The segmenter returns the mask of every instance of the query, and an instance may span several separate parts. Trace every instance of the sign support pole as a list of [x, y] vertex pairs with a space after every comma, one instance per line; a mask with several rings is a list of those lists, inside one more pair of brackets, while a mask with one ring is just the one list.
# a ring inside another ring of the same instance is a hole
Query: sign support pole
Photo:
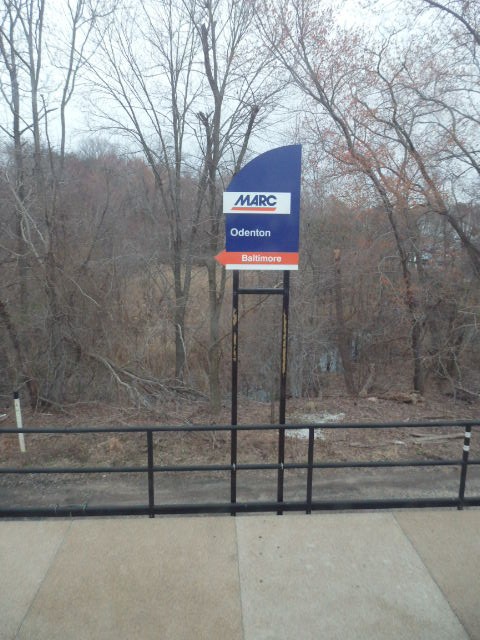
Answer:
[[[238, 371], [239, 349], [239, 294], [246, 294], [278, 294], [282, 295], [283, 302], [282, 311], [281, 346], [280, 369], [279, 423], [279, 425], [286, 425], [287, 375], [289, 298], [290, 294], [290, 273], [287, 269], [283, 273], [283, 289], [269, 288], [241, 288], [239, 282], [239, 271], [234, 269], [232, 287], [232, 340], [231, 363], [231, 424], [234, 428], [238, 423]], [[279, 466], [277, 480], [277, 502], [283, 503], [284, 493], [285, 428], [280, 427], [278, 434], [278, 462]], [[237, 429], [231, 428], [231, 442], [230, 501], [232, 505], [236, 504], [237, 494]], [[284, 510], [278, 509], [277, 514], [282, 515]]]
[[[288, 326], [289, 304], [290, 271], [283, 271], [283, 298], [282, 319], [281, 342], [280, 390], [279, 425], [285, 425], [286, 417], [287, 372], [288, 342]], [[285, 429], [280, 428], [278, 442], [278, 463], [279, 465], [277, 481], [277, 502], [283, 502], [284, 494], [284, 469], [285, 447]], [[279, 509], [277, 515], [283, 515], [283, 510]]]
[[[232, 297], [232, 344], [231, 367], [231, 425], [236, 427], [238, 419], [238, 322], [239, 318], [238, 309], [239, 271], [234, 269], [233, 274]], [[231, 503], [236, 504], [236, 475], [237, 453], [237, 433], [236, 429], [231, 429]], [[232, 512], [233, 517], [236, 512]]]

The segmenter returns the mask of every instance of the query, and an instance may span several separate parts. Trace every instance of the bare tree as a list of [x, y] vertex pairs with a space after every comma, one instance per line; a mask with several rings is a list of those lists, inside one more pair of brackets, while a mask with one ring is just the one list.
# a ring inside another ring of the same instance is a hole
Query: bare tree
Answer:
[[[59, 190], [65, 154], [66, 122], [66, 108], [72, 96], [77, 76], [81, 67], [92, 24], [98, 17], [97, 4], [79, 0], [68, 4], [67, 41], [63, 43], [61, 29], [51, 35], [47, 28], [47, 18], [54, 9], [46, 0], [3, 0], [0, 24], [0, 51], [8, 75], [2, 77], [2, 95], [12, 118], [11, 125], [2, 129], [13, 144], [14, 169], [12, 175], [7, 171], [3, 176], [10, 191], [10, 198], [15, 214], [15, 245], [5, 245], [2, 249], [18, 259], [17, 281], [20, 316], [4, 307], [11, 319], [18, 318], [20, 329], [15, 332], [24, 342], [29, 340], [28, 300], [39, 286], [44, 289], [46, 314], [46, 369], [43, 373], [41, 394], [44, 398], [58, 402], [62, 400], [66, 368], [65, 313], [60, 299], [61, 283], [65, 269], [60, 242], [64, 221], [59, 203]], [[55, 149], [52, 140], [52, 119], [55, 112], [60, 114], [60, 153]], [[57, 75], [53, 80], [50, 73], [54, 56]], [[23, 371], [21, 377], [31, 380], [33, 373]], [[37, 404], [38, 399], [31, 390], [32, 404]], [[38, 280], [36, 287], [29, 287], [29, 281]], [[6, 222], [7, 237], [13, 233]], [[13, 297], [9, 302], [14, 308], [17, 302]], [[52, 35], [55, 37], [55, 52], [53, 46]]]
[[[410, 241], [403, 231], [398, 216], [408, 208], [408, 188], [405, 192], [408, 167], [405, 158], [394, 149], [393, 154], [384, 138], [379, 146], [359, 96], [359, 87], [363, 87], [365, 93], [375, 93], [377, 87], [372, 79], [372, 60], [363, 47], [359, 34], [340, 30], [335, 24], [331, 10], [316, 12], [309, 0], [296, 0], [283, 3], [272, 19], [282, 26], [275, 32], [268, 23], [263, 31], [265, 36], [295, 83], [321, 110], [312, 121], [319, 140], [323, 140], [324, 147], [346, 171], [363, 175], [371, 185], [390, 222], [401, 266], [404, 289], [404, 302], [411, 318], [411, 344], [414, 366], [413, 384], [416, 390], [423, 391], [424, 385], [423, 359], [421, 346], [423, 329], [422, 315], [415, 289], [408, 246]], [[272, 33], [280, 33], [275, 38]]]
[[[164, 218], [168, 225], [169, 245], [168, 260], [174, 283], [175, 379], [183, 381], [186, 363], [186, 345], [185, 316], [190, 290], [194, 260], [194, 243], [197, 235], [206, 181], [205, 169], [196, 167], [191, 163], [189, 151], [184, 149], [192, 137], [191, 126], [191, 110], [201, 87], [195, 73], [194, 64], [200, 45], [194, 28], [180, 3], [173, 0], [165, 0], [159, 4], [145, 3], [142, 10], [133, 16], [128, 9], [118, 11], [107, 32], [99, 42], [100, 64], [94, 63], [90, 67], [97, 95], [101, 95], [104, 106], [103, 111], [97, 101], [97, 114], [101, 117], [102, 126], [129, 137], [137, 148], [141, 149], [154, 177], [158, 197], [155, 215], [159, 220]], [[188, 170], [197, 173], [198, 187], [193, 201], [185, 195], [182, 184]]]
[[[213, 257], [220, 247], [223, 224], [221, 191], [232, 174], [239, 170], [245, 158], [254, 129], [272, 107], [272, 96], [278, 88], [268, 77], [266, 58], [251, 49], [249, 31], [253, 24], [254, 4], [232, 0], [199, 2], [195, 0], [166, 0], [161, 3], [145, 3], [142, 12], [135, 17], [126, 10], [119, 13], [99, 48], [102, 53], [102, 69], [91, 68], [96, 86], [106, 101], [102, 119], [117, 133], [128, 136], [143, 153], [153, 173], [158, 194], [158, 219], [167, 219], [170, 244], [168, 262], [173, 274], [175, 298], [176, 377], [182, 379], [186, 362], [185, 351], [186, 342], [185, 319], [194, 265], [206, 265], [208, 281], [209, 321], [208, 367], [211, 404], [215, 410], [220, 407], [221, 312], [226, 280], [225, 272], [220, 270]], [[193, 176], [197, 184], [196, 193], [192, 203], [182, 186], [187, 176]]]
[[204, 107], [199, 114], [202, 158], [207, 174], [207, 190], [205, 196], [206, 215], [209, 221], [209, 236], [208, 255], [205, 262], [208, 276], [210, 341], [208, 356], [211, 406], [216, 412], [220, 407], [220, 372], [221, 350], [220, 316], [225, 292], [226, 274], [224, 269], [220, 269], [214, 258], [222, 245], [223, 218], [221, 194], [229, 177], [239, 171], [244, 161], [254, 131], [271, 107], [272, 99], [279, 91], [279, 84], [269, 79], [270, 59], [268, 52], [254, 47], [251, 36], [256, 14], [256, 4], [236, 0], [199, 2], [194, 0], [189, 5], [190, 15], [201, 41], [203, 57], [203, 71], [206, 77], [208, 89], [203, 95]]
[[[271, 22], [266, 18], [260, 25], [267, 40], [301, 92], [311, 99], [312, 111], [304, 120], [322, 147], [347, 176], [363, 176], [373, 188], [373, 193], [385, 211], [392, 230], [402, 271], [405, 305], [409, 312], [411, 325], [411, 344], [414, 366], [413, 387], [420, 392], [424, 387], [426, 354], [424, 344], [428, 315], [424, 302], [422, 287], [427, 285], [424, 268], [426, 238], [421, 238], [427, 228], [418, 217], [419, 212], [425, 216], [436, 215], [447, 222], [468, 254], [473, 270], [478, 273], [480, 255], [473, 228], [469, 228], [459, 219], [453, 191], [445, 186], [450, 182], [458, 192], [469, 183], [458, 163], [465, 163], [473, 170], [477, 154], [465, 135], [455, 135], [455, 128], [449, 127], [442, 105], [421, 96], [421, 86], [443, 87], [443, 97], [452, 89], [452, 96], [459, 88], [449, 73], [441, 72], [440, 65], [433, 73], [437, 42], [430, 48], [424, 38], [405, 41], [405, 33], [391, 33], [385, 40], [367, 39], [362, 33], [338, 28], [331, 10], [319, 11], [310, 0], [291, 0], [278, 6], [268, 5]], [[466, 96], [476, 90], [471, 82], [463, 87]], [[472, 116], [472, 109], [468, 116], [463, 111], [463, 126]], [[432, 73], [421, 78], [421, 71], [426, 69]], [[413, 65], [416, 55], [423, 62]], [[420, 55], [420, 44], [427, 53]], [[273, 22], [282, 26], [273, 30]]]

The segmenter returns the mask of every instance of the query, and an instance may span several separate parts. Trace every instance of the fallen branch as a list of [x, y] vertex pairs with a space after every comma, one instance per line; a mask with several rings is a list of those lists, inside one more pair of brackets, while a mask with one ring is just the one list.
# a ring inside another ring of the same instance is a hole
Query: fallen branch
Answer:
[[416, 438], [416, 442], [421, 442], [423, 441], [428, 442], [448, 440], [459, 439], [464, 439], [464, 433], [447, 434], [429, 435], [413, 432], [411, 435]]
[[97, 353], [91, 352], [84, 352], [84, 355], [102, 364], [109, 372], [117, 384], [128, 393], [133, 400], [139, 402], [149, 408], [149, 403], [148, 396], [171, 395], [171, 394], [182, 395], [191, 395], [200, 398], [207, 399], [207, 396], [196, 390], [181, 384], [177, 381], [170, 383], [166, 383], [154, 378], [135, 372], [128, 368], [120, 366], [108, 358]]
[[417, 392], [403, 393], [405, 392], [393, 392], [384, 394], [377, 396], [381, 399], [396, 402], [410, 404], [415, 404], [420, 403], [424, 401], [423, 397]]

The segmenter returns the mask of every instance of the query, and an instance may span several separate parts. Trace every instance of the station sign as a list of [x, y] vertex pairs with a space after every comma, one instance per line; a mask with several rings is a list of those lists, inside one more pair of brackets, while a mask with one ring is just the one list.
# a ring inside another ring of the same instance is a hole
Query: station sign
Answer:
[[223, 195], [223, 211], [226, 216], [226, 249], [216, 256], [217, 261], [228, 269], [271, 270], [297, 270], [299, 259], [299, 229], [301, 162], [301, 145], [290, 145], [271, 150], [252, 160], [232, 179], [228, 188]]

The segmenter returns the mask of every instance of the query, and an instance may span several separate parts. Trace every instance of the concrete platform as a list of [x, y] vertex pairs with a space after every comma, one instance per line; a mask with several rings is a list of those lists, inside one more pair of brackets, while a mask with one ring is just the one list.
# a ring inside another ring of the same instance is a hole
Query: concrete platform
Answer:
[[480, 639], [480, 510], [420, 512], [231, 517], [0, 522], [0, 640], [161, 639], [246, 639], [402, 639], [449, 640]]

